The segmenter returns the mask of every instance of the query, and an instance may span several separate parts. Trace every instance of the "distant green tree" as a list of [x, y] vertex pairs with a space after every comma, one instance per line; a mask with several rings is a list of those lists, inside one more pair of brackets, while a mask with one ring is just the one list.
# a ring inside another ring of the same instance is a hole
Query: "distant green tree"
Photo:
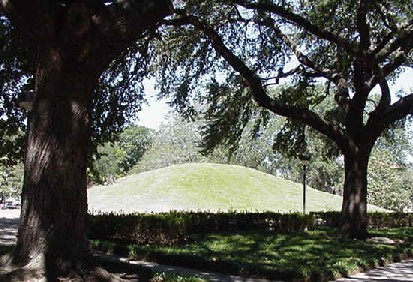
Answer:
[[24, 168], [22, 162], [7, 166], [3, 166], [5, 165], [0, 166], [0, 196], [4, 198], [9, 197], [20, 197], [21, 192], [23, 184]]
[[173, 165], [191, 162], [197, 162], [206, 161], [205, 157], [201, 155], [199, 145], [201, 138], [199, 130], [200, 122], [190, 122], [182, 118], [175, 114], [171, 114], [164, 123], [161, 124], [158, 131], [154, 135], [150, 148], [146, 151], [142, 158], [132, 169], [129, 173], [136, 173], [165, 167]]
[[400, 184], [399, 179], [401, 175], [400, 171], [401, 169], [389, 151], [380, 150], [372, 153], [370, 161], [368, 176], [369, 184], [368, 188], [369, 194], [369, 203], [377, 205], [387, 209], [400, 211], [407, 206], [410, 199], [407, 191], [402, 187], [398, 187]]
[[123, 172], [122, 167], [122, 163], [125, 159], [126, 153], [121, 147], [118, 142], [108, 142], [104, 144], [99, 146], [98, 145], [96, 159], [94, 162], [94, 168], [96, 172], [96, 176], [95, 180], [99, 183], [105, 183], [106, 185], [113, 184], [117, 176]]
[[114, 136], [115, 141], [108, 141], [103, 144], [98, 146], [94, 157], [92, 169], [90, 175], [90, 181], [102, 184], [112, 184], [116, 178], [127, 173], [143, 156], [152, 143], [152, 131], [145, 127], [133, 125], [125, 128], [124, 130]]
[[119, 145], [125, 153], [125, 156], [121, 164], [122, 170], [126, 173], [136, 164], [138, 163], [150, 146], [152, 142], [153, 134], [151, 129], [141, 126], [137, 126], [133, 125], [125, 128], [119, 135]]
[[370, 203], [392, 210], [401, 211], [412, 206], [413, 194], [412, 170], [408, 163], [407, 157], [410, 152], [411, 145], [411, 138], [409, 138], [409, 129], [412, 125], [406, 121], [401, 121], [388, 129], [385, 133], [378, 141], [373, 149], [369, 163], [368, 176], [369, 185], [368, 186], [369, 197], [368, 199]]

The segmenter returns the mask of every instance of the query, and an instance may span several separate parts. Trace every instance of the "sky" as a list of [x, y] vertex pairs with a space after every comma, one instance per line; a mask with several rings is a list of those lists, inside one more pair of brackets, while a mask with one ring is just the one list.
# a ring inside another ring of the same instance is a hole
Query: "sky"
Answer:
[[166, 116], [171, 109], [170, 108], [165, 101], [158, 101], [156, 97], [155, 82], [153, 79], [144, 83], [146, 98], [148, 101], [148, 103], [143, 105], [142, 110], [138, 114], [136, 123], [145, 127], [153, 129], [158, 129], [160, 125], [165, 119]]
[[164, 120], [166, 116], [170, 110], [169, 106], [163, 101], [157, 101], [155, 97], [151, 96], [147, 97], [149, 105], [144, 104], [142, 110], [138, 114], [138, 119], [137, 124], [153, 129], [158, 129], [160, 125]]
[[[165, 119], [166, 116], [171, 109], [166, 103], [165, 101], [158, 101], [155, 96], [156, 96], [156, 92], [154, 88], [154, 80], [149, 80], [145, 85], [145, 92], [147, 95], [148, 104], [143, 105], [142, 110], [138, 114], [138, 119], [137, 124], [150, 128], [154, 129], [158, 129], [160, 125]], [[391, 87], [392, 93], [397, 93], [397, 91], [402, 90], [409, 92], [413, 92], [413, 70], [409, 70], [401, 74], [399, 77]]]

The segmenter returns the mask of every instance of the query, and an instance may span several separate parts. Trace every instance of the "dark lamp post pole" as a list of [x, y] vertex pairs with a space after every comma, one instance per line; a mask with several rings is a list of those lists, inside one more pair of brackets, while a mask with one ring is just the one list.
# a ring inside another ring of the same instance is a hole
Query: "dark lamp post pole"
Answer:
[[299, 158], [303, 166], [302, 182], [303, 186], [303, 214], [307, 213], [306, 212], [306, 181], [307, 165], [310, 159], [310, 156], [308, 155], [303, 154], [299, 156]]

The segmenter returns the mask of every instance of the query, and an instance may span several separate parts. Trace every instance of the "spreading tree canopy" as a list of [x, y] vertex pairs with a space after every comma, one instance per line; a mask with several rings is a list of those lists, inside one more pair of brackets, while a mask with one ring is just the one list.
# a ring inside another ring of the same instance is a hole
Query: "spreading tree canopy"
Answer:
[[[232, 0], [200, 0], [176, 1], [173, 16], [161, 21], [172, 11], [168, 0], [82, 0], [40, 1], [8, 0], [0, 2], [1, 38], [2, 42], [0, 71], [1, 87], [1, 129], [9, 135], [19, 136], [19, 127], [23, 126], [24, 115], [12, 104], [16, 94], [26, 88], [34, 93], [32, 110], [29, 114], [24, 184], [22, 195], [22, 214], [17, 245], [11, 260], [15, 266], [31, 265], [41, 270], [40, 274], [51, 280], [81, 268], [88, 252], [85, 234], [87, 157], [93, 136], [105, 136], [104, 128], [115, 129], [124, 122], [124, 113], [130, 113], [139, 108], [139, 82], [145, 72], [145, 56], [136, 51], [150, 50], [151, 69], [159, 75], [160, 89], [183, 114], [190, 115], [193, 111], [191, 94], [210, 106], [205, 112], [212, 122], [205, 128], [207, 149], [222, 141], [236, 142], [253, 113], [256, 104], [270, 112], [286, 117], [299, 132], [304, 125], [313, 128], [335, 143], [345, 158], [345, 174], [342, 233], [349, 237], [366, 238], [367, 167], [370, 153], [377, 139], [388, 126], [412, 114], [413, 94], [407, 93], [396, 95], [390, 91], [389, 83], [404, 69], [412, 67], [413, 29], [413, 3], [407, 1], [329, 0], [324, 1]], [[281, 92], [271, 92], [272, 85], [281, 82], [291, 84]], [[314, 83], [325, 82], [325, 92], [313, 91]], [[335, 107], [324, 112], [319, 106], [326, 101]], [[262, 121], [268, 120], [268, 112], [261, 111]], [[155, 45], [145, 39], [160, 38]], [[301, 133], [294, 135], [301, 140], [305, 139]], [[6, 148], [14, 144], [8, 141]]]
[[[221, 142], [235, 143], [253, 113], [254, 102], [272, 113], [286, 117], [298, 128], [308, 126], [321, 133], [334, 143], [345, 157], [345, 173], [344, 196], [342, 211], [342, 234], [349, 237], [364, 239], [367, 235], [367, 170], [370, 153], [377, 139], [385, 129], [413, 113], [413, 93], [391, 93], [390, 84], [402, 71], [412, 67], [413, 27], [413, 3], [409, 1], [372, 1], [368, 0], [328, 1], [243, 0], [221, 1], [190, 0], [177, 3], [174, 17], [164, 21], [166, 27], [162, 29], [164, 41], [155, 50], [158, 56], [155, 64], [160, 68], [159, 77], [164, 93], [172, 95], [172, 101], [184, 113], [191, 113], [191, 95], [197, 94], [209, 107], [205, 114], [212, 120], [206, 130], [205, 146], [210, 148]], [[279, 93], [271, 91], [273, 85], [281, 82], [289, 83], [291, 87]], [[325, 92], [311, 91], [315, 83], [325, 82]], [[326, 110], [320, 109], [319, 105], [328, 101], [335, 106]], [[297, 139], [306, 140], [302, 134], [296, 134]]]

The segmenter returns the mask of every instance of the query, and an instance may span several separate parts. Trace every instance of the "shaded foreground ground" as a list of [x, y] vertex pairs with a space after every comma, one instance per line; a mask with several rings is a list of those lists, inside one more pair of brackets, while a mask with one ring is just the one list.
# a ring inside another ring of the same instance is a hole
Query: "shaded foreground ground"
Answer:
[[[334, 280], [340, 282], [366, 282], [370, 281], [385, 282], [409, 282], [413, 281], [413, 260], [411, 259], [406, 261], [391, 264], [385, 267], [381, 267], [369, 271], [365, 273], [359, 273], [346, 278]], [[186, 268], [141, 261], [131, 261], [124, 259], [111, 256], [110, 260], [126, 261], [128, 264], [142, 266], [150, 268], [158, 272], [167, 272], [178, 273], [186, 275], [199, 277], [207, 281], [218, 282], [275, 282], [275, 280], [260, 279], [252, 278], [247, 278], [233, 275], [229, 276]]]
[[16, 241], [17, 231], [20, 213], [20, 210], [1, 210], [0, 208], [0, 245], [14, 245]]
[[[408, 260], [406, 261], [392, 264], [386, 267], [380, 267], [371, 271], [350, 276], [349, 278], [338, 279], [337, 281], [344, 282], [386, 281], [387, 282], [402, 282], [413, 281], [413, 260]], [[134, 261], [122, 260], [112, 256], [111, 259], [115, 261], [127, 263], [129, 268], [138, 267], [148, 268], [156, 272], [164, 272], [181, 273], [185, 275], [194, 275], [204, 279], [207, 281], [225, 281], [232, 282], [245, 281], [256, 282], [271, 281], [263, 279], [244, 278], [237, 276], [225, 275], [179, 267], [146, 262], [142, 261]], [[10, 245], [14, 244], [16, 240], [19, 211], [15, 210], [0, 210], [0, 245]], [[138, 281], [132, 275], [128, 278], [124, 277], [129, 281]]]

